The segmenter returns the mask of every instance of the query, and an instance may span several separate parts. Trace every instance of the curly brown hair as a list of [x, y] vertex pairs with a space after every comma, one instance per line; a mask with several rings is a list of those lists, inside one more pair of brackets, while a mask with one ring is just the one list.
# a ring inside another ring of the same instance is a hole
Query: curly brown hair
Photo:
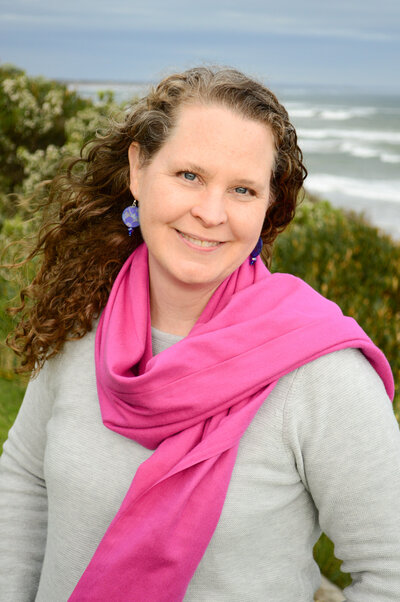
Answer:
[[46, 359], [58, 353], [66, 340], [81, 338], [89, 331], [105, 305], [112, 285], [124, 261], [143, 240], [139, 228], [135, 229], [133, 236], [129, 238], [121, 218], [121, 211], [132, 202], [129, 186], [128, 149], [133, 141], [139, 142], [141, 163], [147, 164], [162, 146], [176, 123], [179, 110], [186, 104], [220, 104], [250, 119], [264, 123], [272, 130], [275, 144], [275, 161], [271, 181], [272, 202], [267, 211], [261, 234], [264, 242], [264, 259], [268, 260], [273, 241], [294, 217], [297, 199], [307, 173], [303, 164], [295, 130], [289, 120], [288, 113], [269, 89], [235, 69], [200, 67], [166, 77], [144, 97], [134, 104], [120, 123], [113, 122], [105, 134], [99, 135], [82, 149], [80, 158], [72, 160], [64, 172], [55, 177], [51, 184], [45, 206], [45, 218], [29, 257], [42, 256], [41, 265], [31, 284], [21, 291], [21, 305], [11, 311], [20, 315], [19, 323], [6, 342], [21, 358], [20, 372], [40, 369]]

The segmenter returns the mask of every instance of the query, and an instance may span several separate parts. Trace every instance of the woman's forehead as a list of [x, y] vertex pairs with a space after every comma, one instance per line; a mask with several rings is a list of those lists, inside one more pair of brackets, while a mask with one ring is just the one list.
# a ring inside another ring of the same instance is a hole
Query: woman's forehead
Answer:
[[175, 128], [179, 128], [180, 125], [186, 125], [201, 121], [202, 123], [215, 120], [230, 121], [235, 121], [243, 127], [248, 127], [250, 123], [260, 128], [264, 128], [271, 131], [269, 124], [263, 122], [259, 119], [253, 118], [246, 115], [239, 109], [235, 109], [219, 102], [192, 102], [182, 104], [176, 112], [175, 123]]
[[255, 164], [261, 162], [264, 168], [266, 159], [275, 155], [275, 148], [273, 135], [270, 127], [258, 121], [242, 116], [237, 112], [219, 104], [209, 105], [185, 105], [177, 117], [176, 123], [161, 151], [164, 156], [172, 159], [181, 155], [192, 160], [193, 164], [209, 163], [208, 159], [213, 157], [216, 159], [222, 156], [227, 160], [238, 161], [246, 160]]
[[250, 119], [229, 108], [218, 104], [210, 105], [196, 105], [183, 106], [177, 116], [175, 125], [165, 143], [171, 142], [171, 146], [182, 144], [207, 144], [220, 146], [225, 144], [230, 147], [245, 146], [250, 143], [257, 146], [269, 146], [273, 137], [271, 128], [267, 125], [256, 120]]

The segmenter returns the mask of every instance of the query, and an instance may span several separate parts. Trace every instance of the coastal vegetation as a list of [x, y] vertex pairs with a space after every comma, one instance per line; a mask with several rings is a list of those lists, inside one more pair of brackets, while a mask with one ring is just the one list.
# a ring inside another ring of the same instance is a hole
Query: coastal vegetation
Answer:
[[[396, 383], [400, 383], [400, 355], [398, 351], [400, 340], [400, 245], [371, 225], [360, 215], [334, 208], [328, 203], [306, 194], [290, 227], [279, 236], [274, 248], [271, 270], [289, 272], [302, 278], [322, 294], [338, 303], [346, 314], [354, 317], [390, 360]], [[53, 178], [64, 158], [78, 155], [82, 144], [102, 128], [107, 117], [121, 113], [125, 108], [116, 104], [110, 91], [101, 94], [96, 102], [81, 98], [62, 84], [41, 78], [32, 78], [16, 67], [4, 65], [0, 67], [0, 245], [3, 252], [1, 262], [5, 264], [22, 257], [24, 247], [19, 241], [25, 241], [37, 231], [40, 210], [34, 216], [31, 211], [46, 193], [46, 186], [40, 183]], [[6, 335], [13, 327], [13, 319], [6, 311], [6, 306], [17, 299], [20, 288], [34, 273], [35, 265], [31, 263], [13, 271], [3, 267], [0, 271], [0, 443], [4, 441], [20, 405], [26, 383], [25, 377], [15, 375], [16, 359], [4, 343]], [[316, 545], [314, 552], [322, 572], [342, 588], [350, 582], [350, 577], [340, 572], [340, 562], [333, 556], [333, 545], [324, 534]], [[398, 395], [393, 404], [396, 416], [400, 420], [400, 401]]]

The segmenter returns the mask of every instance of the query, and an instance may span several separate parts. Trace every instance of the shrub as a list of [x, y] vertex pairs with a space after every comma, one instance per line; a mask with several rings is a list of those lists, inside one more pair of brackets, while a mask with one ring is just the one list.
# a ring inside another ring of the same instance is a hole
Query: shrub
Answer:
[[[46, 149], [49, 143], [59, 147], [65, 144], [66, 140], [65, 124], [67, 120], [81, 110], [92, 105], [91, 101], [82, 99], [74, 92], [69, 91], [66, 86], [40, 77], [35, 78], [29, 77], [21, 70], [9, 65], [0, 65], [0, 189], [3, 194], [19, 192], [24, 176], [24, 165], [21, 155], [21, 148], [28, 152], [35, 152], [39, 149]], [[10, 212], [12, 216], [15, 212], [11, 205]]]
[[12, 66], [0, 65], [0, 209], [1, 215], [0, 226], [5, 217], [13, 217], [18, 211], [16, 196], [19, 192], [25, 195], [31, 194], [38, 183], [55, 175], [63, 158], [71, 156], [77, 156], [84, 142], [104, 125], [104, 115], [109, 115], [121, 109], [114, 102], [112, 92], [99, 92], [99, 101], [96, 105], [90, 100], [86, 100], [69, 90], [66, 85], [39, 77], [35, 78], [29, 77], [22, 71]]

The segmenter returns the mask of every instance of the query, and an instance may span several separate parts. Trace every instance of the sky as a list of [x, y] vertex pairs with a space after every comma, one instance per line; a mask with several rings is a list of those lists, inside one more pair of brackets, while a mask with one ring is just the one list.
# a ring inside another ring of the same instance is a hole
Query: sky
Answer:
[[271, 84], [353, 86], [375, 91], [400, 91], [400, 1], [396, 0], [277, 0], [140, 0], [0, 0], [0, 63], [13, 63], [30, 74], [62, 79], [81, 80], [140, 82], [157, 80], [167, 73], [200, 64], [221, 64], [236, 67]]

